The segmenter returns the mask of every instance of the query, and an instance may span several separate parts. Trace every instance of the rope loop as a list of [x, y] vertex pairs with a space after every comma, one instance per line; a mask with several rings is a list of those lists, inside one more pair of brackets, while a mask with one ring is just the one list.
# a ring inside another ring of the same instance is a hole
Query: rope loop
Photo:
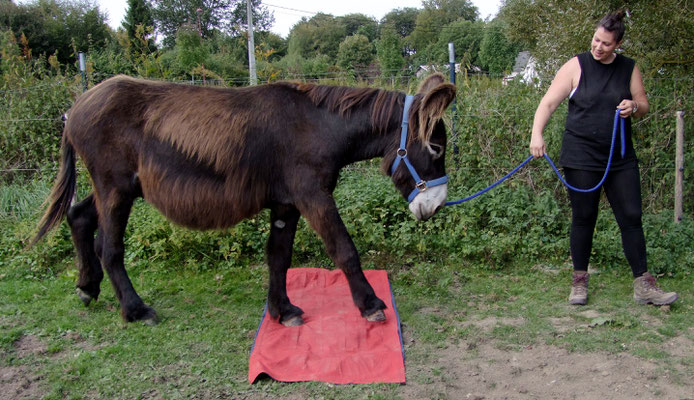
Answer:
[[[620, 125], [621, 130], [620, 143], [621, 147], [620, 151], [623, 159], [625, 152], [625, 126], [624, 118], [620, 117], [618, 108], [615, 113], [609, 156], [604, 175], [599, 183], [595, 187], [587, 189], [576, 188], [568, 183], [562, 176], [552, 159], [545, 153], [544, 157], [555, 172], [560, 181], [569, 189], [575, 191], [584, 193], [596, 191], [602, 186], [609, 172], [611, 166], [617, 134], [618, 125]], [[535, 157], [531, 155], [506, 175], [496, 182], [484, 189], [470, 196], [458, 200], [445, 202], [445, 206], [457, 205], [475, 198], [489, 191], [500, 184], [518, 171], [531, 161]]]

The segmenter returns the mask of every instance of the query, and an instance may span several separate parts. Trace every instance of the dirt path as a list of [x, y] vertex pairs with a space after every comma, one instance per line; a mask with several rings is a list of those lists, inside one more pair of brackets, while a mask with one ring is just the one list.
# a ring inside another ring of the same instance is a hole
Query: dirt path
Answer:
[[403, 395], [407, 399], [438, 398], [461, 399], [660, 399], [694, 399], [694, 383], [684, 384], [678, 383], [656, 364], [628, 355], [578, 354], [550, 346], [535, 346], [519, 351], [502, 351], [489, 342], [476, 347], [472, 352], [463, 344], [442, 351], [439, 358], [429, 368], [439, 370], [438, 380], [429, 382], [409, 382], [405, 387]]
[[[424, 368], [408, 365], [408, 384], [404, 386], [402, 394], [405, 399], [443, 398], [448, 399], [562, 399], [694, 399], [694, 377], [680, 370], [673, 374], [661, 365], [627, 354], [573, 353], [561, 348], [547, 345], [534, 345], [515, 351], [501, 349], [498, 343], [490, 340], [479, 342], [461, 342], [442, 349], [432, 349]], [[675, 337], [662, 347], [674, 358], [694, 360], [694, 343], [685, 337]], [[478, 327], [489, 329], [498, 322], [511, 326], [519, 321], [512, 320], [494, 321], [486, 319], [476, 322]], [[552, 321], [559, 325], [566, 321]], [[681, 365], [677, 361], [671, 365]]]

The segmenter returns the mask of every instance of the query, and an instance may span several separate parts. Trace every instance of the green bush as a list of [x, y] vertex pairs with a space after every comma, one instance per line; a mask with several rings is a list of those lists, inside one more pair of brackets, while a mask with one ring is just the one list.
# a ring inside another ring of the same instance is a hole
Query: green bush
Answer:
[[[566, 191], [544, 160], [535, 160], [503, 184], [483, 196], [457, 206], [446, 208], [425, 224], [416, 222], [390, 180], [379, 172], [378, 159], [349, 166], [342, 173], [335, 195], [343, 218], [359, 251], [382, 268], [391, 262], [404, 263], [444, 258], [464, 259], [496, 270], [518, 263], [543, 263], [562, 264], [569, 260], [568, 239], [570, 216]], [[36, 63], [25, 60], [18, 44], [7, 34], [2, 37], [1, 101], [10, 123], [0, 125], [3, 170], [40, 169], [42, 173], [3, 172], [0, 257], [3, 265], [22, 266], [29, 276], [49, 275], [74, 263], [69, 230], [65, 224], [44, 243], [27, 252], [22, 247], [32, 235], [40, 213], [41, 203], [56, 172], [61, 126], [59, 116], [66, 111], [82, 84], [59, 67], [46, 70], [47, 60]], [[461, 76], [455, 114], [450, 113], [447, 123], [456, 131], [449, 141], [448, 167], [450, 200], [468, 196], [492, 184], [528, 157], [528, 141], [534, 112], [547, 86], [538, 87], [515, 82], [505, 85], [499, 79]], [[681, 273], [692, 269], [692, 213], [694, 198], [685, 195], [686, 218], [680, 225], [672, 222], [672, 183], [674, 179], [674, 112], [681, 109], [692, 115], [692, 98], [687, 80], [646, 80], [652, 110], [647, 117], [634, 123], [635, 140], [643, 177], [644, 225], [651, 269], [658, 273]], [[138, 268], [148, 267], [152, 260], [167, 259], [166, 268], [200, 270], [216, 268], [233, 268], [262, 263], [269, 227], [267, 211], [224, 232], [195, 232], [171, 224], [158, 211], [143, 202], [136, 203], [126, 234], [126, 262]], [[603, 202], [595, 237], [592, 263], [603, 268], [625, 268], [619, 232], [607, 202]], [[330, 264], [321, 241], [301, 219], [294, 247], [294, 260]], [[558, 159], [566, 105], [559, 108], [544, 131], [549, 155]], [[291, 56], [279, 61], [320, 78], [328, 63], [319, 57], [311, 60]], [[83, 198], [89, 191], [89, 175], [80, 167], [79, 197]], [[685, 149], [686, 171], [692, 171], [694, 156], [690, 140]], [[170, 72], [178, 61], [164, 56], [154, 60]], [[687, 179], [684, 193], [693, 193], [694, 183]], [[97, 55], [93, 62], [116, 63]], [[410, 93], [417, 84], [410, 81]]]
[[18, 43], [11, 32], [0, 32], [0, 105], [3, 121], [0, 125], [0, 147], [3, 153], [0, 159], [1, 181], [9, 181], [22, 176], [31, 176], [39, 169], [56, 168], [62, 125], [61, 117], [72, 104], [77, 86], [73, 79], [63, 74], [57, 61], [53, 56], [48, 60], [41, 58], [34, 60], [28, 58], [25, 44]]

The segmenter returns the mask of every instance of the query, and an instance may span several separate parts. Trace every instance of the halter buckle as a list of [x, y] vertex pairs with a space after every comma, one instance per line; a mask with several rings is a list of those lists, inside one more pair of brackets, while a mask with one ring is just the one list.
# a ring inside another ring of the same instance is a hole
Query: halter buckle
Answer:
[[424, 181], [422, 180], [416, 184], [417, 189], [421, 192], [423, 192], [427, 190], [428, 188], [426, 181]]
[[407, 155], [407, 150], [404, 148], [399, 148], [397, 151], [397, 155], [402, 158], [406, 157]]

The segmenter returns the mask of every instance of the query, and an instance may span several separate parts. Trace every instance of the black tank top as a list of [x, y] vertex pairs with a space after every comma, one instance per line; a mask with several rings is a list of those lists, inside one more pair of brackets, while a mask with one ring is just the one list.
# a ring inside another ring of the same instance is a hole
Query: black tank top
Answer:
[[[565, 167], [594, 171], [604, 170], [608, 160], [616, 107], [624, 99], [632, 99], [630, 88], [631, 78], [635, 63], [633, 59], [617, 54], [615, 60], [608, 65], [595, 60], [589, 51], [577, 55], [581, 70], [581, 74], [578, 86], [570, 97], [561, 153], [559, 163]], [[621, 157], [620, 150], [619, 130], [615, 143], [611, 169], [622, 169], [636, 166], [637, 162], [631, 138], [631, 117], [625, 120], [625, 157]]]

